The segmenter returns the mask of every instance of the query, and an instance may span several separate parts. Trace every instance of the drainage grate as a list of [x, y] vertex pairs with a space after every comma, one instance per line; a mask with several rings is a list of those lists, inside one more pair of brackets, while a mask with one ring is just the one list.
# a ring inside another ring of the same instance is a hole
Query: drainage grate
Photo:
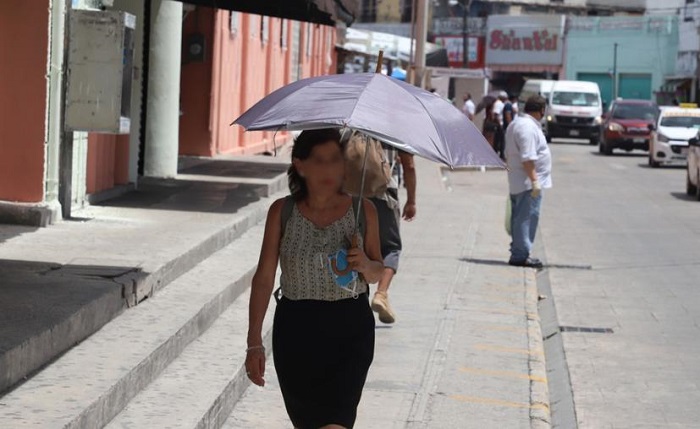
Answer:
[[569, 326], [560, 326], [560, 332], [568, 332], [591, 333], [604, 333], [609, 334], [615, 332], [610, 328], [585, 327]]

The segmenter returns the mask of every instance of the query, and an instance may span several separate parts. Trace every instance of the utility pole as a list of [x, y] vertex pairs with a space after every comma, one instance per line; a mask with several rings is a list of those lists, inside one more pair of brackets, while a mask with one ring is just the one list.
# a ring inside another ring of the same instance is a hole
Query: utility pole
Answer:
[[612, 75], [613, 83], [613, 100], [610, 101], [615, 101], [618, 97], [618, 90], [617, 67], [617, 61], [618, 43], [614, 43], [614, 47], [613, 70], [613, 77]]
[[463, 0], [462, 7], [463, 5], [463, 21], [462, 25], [463, 41], [463, 68], [468, 68], [469, 60], [469, 52], [468, 48], [469, 44], [469, 36], [468, 21], [470, 6], [470, 0]]
[[428, 0], [417, 0], [416, 17], [416, 41], [414, 85], [421, 87], [423, 86], [423, 80], [425, 69], [425, 49], [427, 37], [429, 4]]

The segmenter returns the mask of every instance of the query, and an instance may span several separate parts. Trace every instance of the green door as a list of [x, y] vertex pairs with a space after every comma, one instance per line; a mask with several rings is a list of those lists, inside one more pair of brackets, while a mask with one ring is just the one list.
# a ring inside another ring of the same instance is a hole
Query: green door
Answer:
[[610, 102], [612, 101], [612, 79], [610, 75], [606, 73], [577, 73], [577, 80], [584, 81], [588, 81], [593, 82], [598, 84], [601, 93], [601, 97], [605, 106], [610, 106]]
[[651, 100], [652, 94], [652, 78], [650, 74], [619, 74], [619, 96], [625, 99], [638, 99]]

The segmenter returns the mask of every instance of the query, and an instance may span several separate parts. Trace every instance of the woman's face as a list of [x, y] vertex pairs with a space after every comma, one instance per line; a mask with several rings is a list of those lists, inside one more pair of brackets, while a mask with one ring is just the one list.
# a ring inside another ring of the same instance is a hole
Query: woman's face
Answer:
[[324, 192], [335, 192], [341, 187], [344, 176], [344, 157], [340, 146], [337, 142], [329, 141], [325, 143], [317, 145], [313, 148], [309, 158], [302, 160], [295, 158], [293, 162], [297, 170], [305, 180], [309, 189]]

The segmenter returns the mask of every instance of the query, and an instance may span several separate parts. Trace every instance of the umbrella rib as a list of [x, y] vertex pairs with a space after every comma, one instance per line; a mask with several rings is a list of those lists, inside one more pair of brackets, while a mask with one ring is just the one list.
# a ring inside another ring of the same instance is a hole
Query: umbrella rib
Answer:
[[348, 114], [348, 119], [352, 118], [359, 103], [362, 98], [366, 93], [366, 90], [369, 85], [373, 80], [373, 79], [376, 74], [377, 73], [372, 73], [373, 76], [371, 76], [369, 81], [365, 84], [364, 88], [361, 92], [360, 94], [355, 101], [355, 103], [349, 115]]

